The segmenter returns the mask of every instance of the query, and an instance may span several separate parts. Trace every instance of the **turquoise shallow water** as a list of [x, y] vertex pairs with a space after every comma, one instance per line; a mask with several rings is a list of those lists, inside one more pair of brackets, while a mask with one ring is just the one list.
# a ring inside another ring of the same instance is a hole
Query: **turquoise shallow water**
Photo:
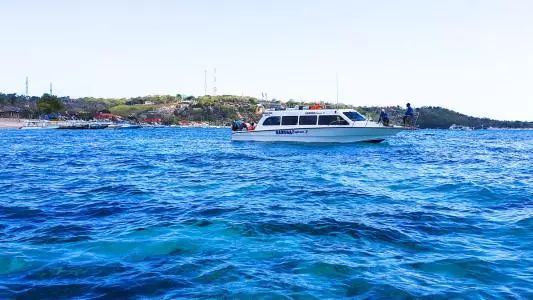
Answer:
[[0, 298], [38, 299], [161, 298], [290, 298], [301, 299], [354, 298], [456, 298], [485, 299], [502, 298], [533, 299], [533, 131], [483, 131], [463, 132], [422, 130], [404, 133], [382, 144], [316, 145], [229, 142], [229, 129], [171, 129], [68, 131], [0, 130]]

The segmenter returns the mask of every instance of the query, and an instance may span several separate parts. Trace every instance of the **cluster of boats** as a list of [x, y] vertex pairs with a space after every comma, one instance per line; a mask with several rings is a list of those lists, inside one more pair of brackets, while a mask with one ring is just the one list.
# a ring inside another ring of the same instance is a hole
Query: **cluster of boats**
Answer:
[[92, 121], [73, 120], [63, 121], [34, 120], [29, 120], [19, 129], [25, 129], [29, 130], [38, 129], [135, 129], [143, 127], [141, 125], [127, 122], [117, 123], [110, 122]]
[[215, 127], [218, 128], [222, 128], [222, 126], [210, 126], [206, 123], [190, 123], [179, 125], [164, 125], [157, 123], [132, 123], [128, 122], [94, 121], [73, 120], [61, 121], [37, 120], [27, 120], [22, 127], [18, 127], [21, 129], [26, 129], [30, 130], [35, 129], [127, 129], [150, 128], [182, 127], [207, 128]]

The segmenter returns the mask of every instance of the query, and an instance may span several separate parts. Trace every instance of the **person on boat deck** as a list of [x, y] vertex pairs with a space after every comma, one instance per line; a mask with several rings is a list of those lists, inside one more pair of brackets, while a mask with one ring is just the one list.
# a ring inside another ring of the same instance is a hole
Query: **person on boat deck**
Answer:
[[412, 108], [410, 103], [407, 103], [406, 106], [407, 108], [405, 114], [403, 118], [403, 122], [404, 126], [408, 125], [410, 126], [412, 125], [412, 121], [414, 114], [413, 108]]
[[378, 122], [383, 122], [381, 123], [385, 126], [389, 126], [389, 119], [388, 115], [383, 108], [382, 110], [381, 108], [380, 116]]

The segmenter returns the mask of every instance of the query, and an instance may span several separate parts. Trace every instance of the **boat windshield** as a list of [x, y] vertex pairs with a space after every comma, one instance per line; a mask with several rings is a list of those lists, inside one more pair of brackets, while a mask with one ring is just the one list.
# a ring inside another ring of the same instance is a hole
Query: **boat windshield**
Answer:
[[364, 121], [367, 119], [364, 116], [355, 111], [349, 111], [347, 112], [343, 112], [343, 114], [351, 120], [354, 121]]

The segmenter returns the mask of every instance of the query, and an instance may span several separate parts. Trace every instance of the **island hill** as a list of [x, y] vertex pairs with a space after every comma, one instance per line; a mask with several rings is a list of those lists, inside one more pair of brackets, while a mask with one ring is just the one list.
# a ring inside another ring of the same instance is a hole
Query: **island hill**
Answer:
[[[312, 105], [318, 102], [304, 102], [291, 100], [284, 102], [277, 100], [263, 100], [252, 97], [227, 95], [213, 96], [202, 96], [164, 95], [127, 98], [96, 98], [88, 97], [78, 98], [62, 97], [46, 94], [40, 97], [34, 96], [29, 97], [21, 95], [0, 93], [0, 118], [16, 118], [35, 119], [41, 117], [71, 119], [115, 118], [127, 119], [138, 122], [170, 124], [185, 124], [193, 122], [200, 122], [212, 125], [228, 125], [234, 120], [241, 117], [249, 121], [257, 121], [262, 109], [281, 107], [292, 107], [298, 105]], [[501, 121], [484, 118], [472, 117], [439, 107], [420, 107], [415, 109], [419, 114], [417, 125], [421, 128], [438, 128], [445, 129], [454, 124], [478, 129], [491, 127], [502, 128], [533, 128], [533, 122], [511, 121]], [[386, 110], [393, 123], [399, 123], [404, 112], [404, 107], [400, 106], [385, 107], [361, 107], [339, 104], [338, 108], [353, 108], [376, 121], [382, 108]], [[323, 107], [336, 107], [333, 103], [322, 103]]]

